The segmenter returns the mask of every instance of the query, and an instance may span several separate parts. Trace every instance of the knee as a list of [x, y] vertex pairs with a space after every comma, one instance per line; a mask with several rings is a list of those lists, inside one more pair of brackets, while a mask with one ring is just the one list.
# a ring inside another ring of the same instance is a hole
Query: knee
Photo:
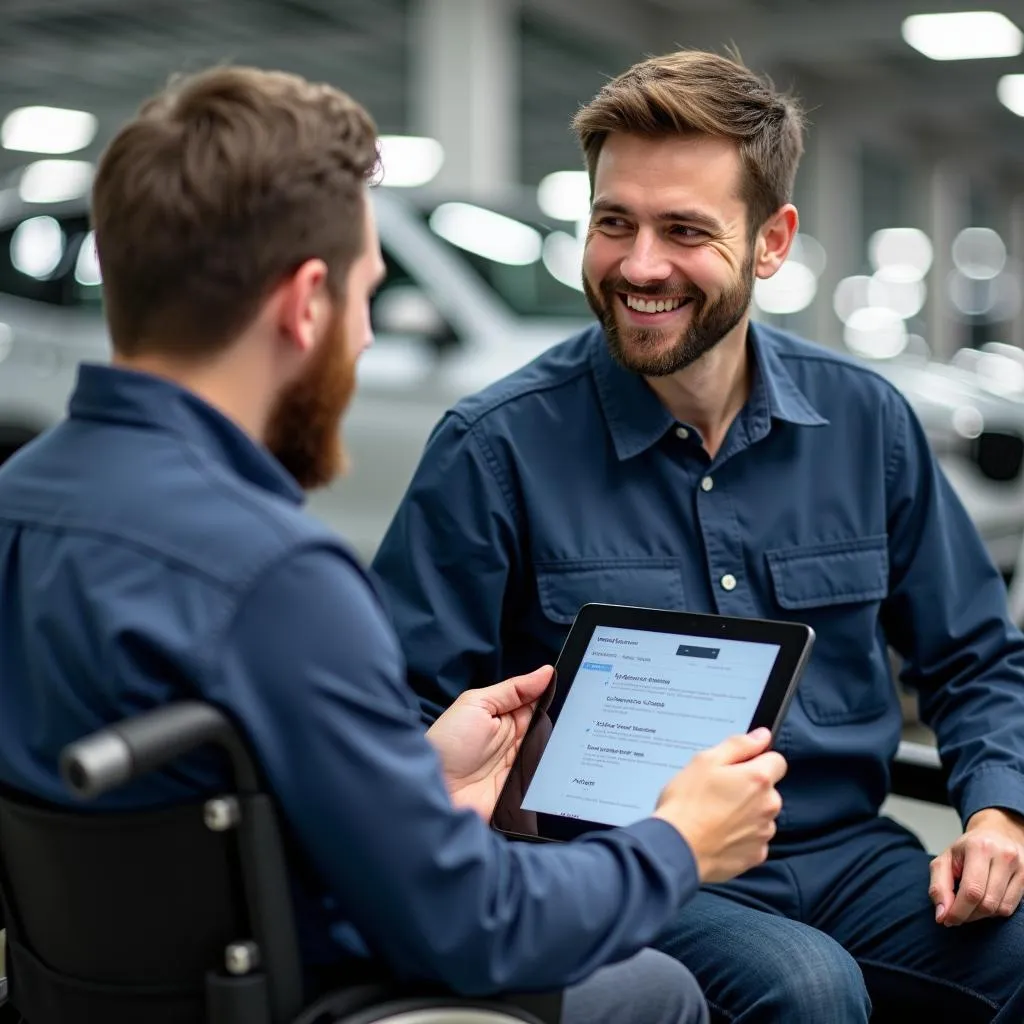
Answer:
[[667, 955], [647, 949], [638, 959], [643, 961], [642, 971], [636, 979], [634, 1013], [629, 1019], [646, 1024], [707, 1024], [709, 1018], [706, 1000], [698, 982], [686, 967]]
[[784, 955], [770, 992], [765, 994], [786, 1018], [814, 1024], [820, 1021], [867, 1022], [870, 1016], [871, 1006], [862, 972], [853, 957], [837, 943], [822, 934], [814, 940], [802, 944], [797, 948], [780, 950]]

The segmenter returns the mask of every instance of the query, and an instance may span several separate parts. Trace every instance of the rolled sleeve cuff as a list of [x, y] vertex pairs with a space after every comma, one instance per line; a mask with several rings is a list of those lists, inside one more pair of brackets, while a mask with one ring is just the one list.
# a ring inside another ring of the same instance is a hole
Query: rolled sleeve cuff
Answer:
[[620, 830], [630, 836], [659, 867], [667, 877], [677, 880], [676, 906], [681, 906], [695, 895], [701, 885], [695, 856], [689, 844], [672, 825], [660, 818], [650, 817]]
[[979, 769], [973, 772], [965, 783], [959, 805], [961, 820], [965, 825], [974, 814], [983, 809], [996, 808], [1012, 811], [1024, 816], [1024, 773], [1012, 768], [1000, 766], [992, 766]]

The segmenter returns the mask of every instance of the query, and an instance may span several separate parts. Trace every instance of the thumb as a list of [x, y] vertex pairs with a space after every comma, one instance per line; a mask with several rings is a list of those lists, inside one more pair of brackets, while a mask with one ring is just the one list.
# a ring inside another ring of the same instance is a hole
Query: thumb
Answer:
[[767, 750], [771, 742], [771, 731], [766, 728], [759, 728], [750, 733], [731, 736], [714, 747], [709, 752], [716, 761], [721, 764], [735, 764], [747, 761]]
[[554, 672], [553, 666], [547, 665], [525, 675], [513, 677], [477, 691], [478, 698], [486, 702], [493, 715], [500, 715], [512, 712], [523, 706], [532, 705], [539, 699], [550, 683]]
[[942, 923], [954, 900], [955, 896], [953, 888], [954, 884], [953, 859], [951, 850], [947, 849], [944, 853], [933, 859], [930, 865], [930, 872], [929, 897], [936, 908], [935, 918], [937, 923]]

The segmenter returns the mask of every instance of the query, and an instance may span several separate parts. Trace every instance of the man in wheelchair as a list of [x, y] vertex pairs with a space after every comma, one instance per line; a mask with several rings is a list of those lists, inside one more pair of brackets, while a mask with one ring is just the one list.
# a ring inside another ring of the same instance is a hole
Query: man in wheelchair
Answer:
[[[737, 737], [697, 758], [667, 786], [652, 818], [559, 847], [507, 843], [487, 825], [534, 706], [551, 682], [551, 667], [465, 694], [425, 735], [396, 640], [370, 580], [345, 543], [302, 511], [303, 490], [327, 484], [344, 464], [338, 426], [354, 389], [356, 360], [371, 339], [367, 301], [384, 271], [367, 188], [377, 164], [376, 128], [366, 111], [345, 94], [294, 76], [240, 68], [221, 68], [176, 81], [145, 105], [110, 143], [96, 174], [91, 206], [114, 357], [111, 366], [82, 365], [67, 420], [8, 462], [0, 474], [0, 788], [9, 798], [65, 810], [74, 803], [57, 770], [61, 749], [112, 722], [188, 699], [225, 710], [255, 754], [287, 828], [303, 962], [311, 990], [380, 974], [468, 995], [563, 989], [565, 1022], [666, 1024], [705, 1019], [704, 999], [684, 967], [646, 948], [703, 882], [726, 880], [764, 860], [780, 804], [775, 787], [786, 766], [761, 735]], [[197, 753], [111, 790], [81, 811], [125, 813], [170, 807], [223, 789], [223, 763]], [[32, 1024], [50, 1024], [19, 1003], [19, 973], [13, 969], [11, 999]]]

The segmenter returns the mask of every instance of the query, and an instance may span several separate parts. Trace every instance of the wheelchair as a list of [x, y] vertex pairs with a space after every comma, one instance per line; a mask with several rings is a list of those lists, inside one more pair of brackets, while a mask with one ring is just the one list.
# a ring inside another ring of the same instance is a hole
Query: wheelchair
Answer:
[[0, 910], [7, 929], [8, 1003], [0, 1006], [0, 1021], [29, 1024], [399, 1024], [558, 1024], [562, 993], [526, 994], [477, 999], [461, 997], [427, 985], [403, 985], [383, 977], [346, 978], [342, 987], [315, 995], [308, 1004], [294, 916], [285, 845], [273, 801], [263, 787], [256, 764], [228, 717], [207, 703], [188, 700], [130, 718], [69, 745], [61, 754], [61, 774], [67, 787], [81, 799], [95, 798], [208, 746], [228, 757], [233, 785], [226, 791], [201, 801], [141, 812], [96, 814], [43, 804], [6, 789], [0, 791]]

